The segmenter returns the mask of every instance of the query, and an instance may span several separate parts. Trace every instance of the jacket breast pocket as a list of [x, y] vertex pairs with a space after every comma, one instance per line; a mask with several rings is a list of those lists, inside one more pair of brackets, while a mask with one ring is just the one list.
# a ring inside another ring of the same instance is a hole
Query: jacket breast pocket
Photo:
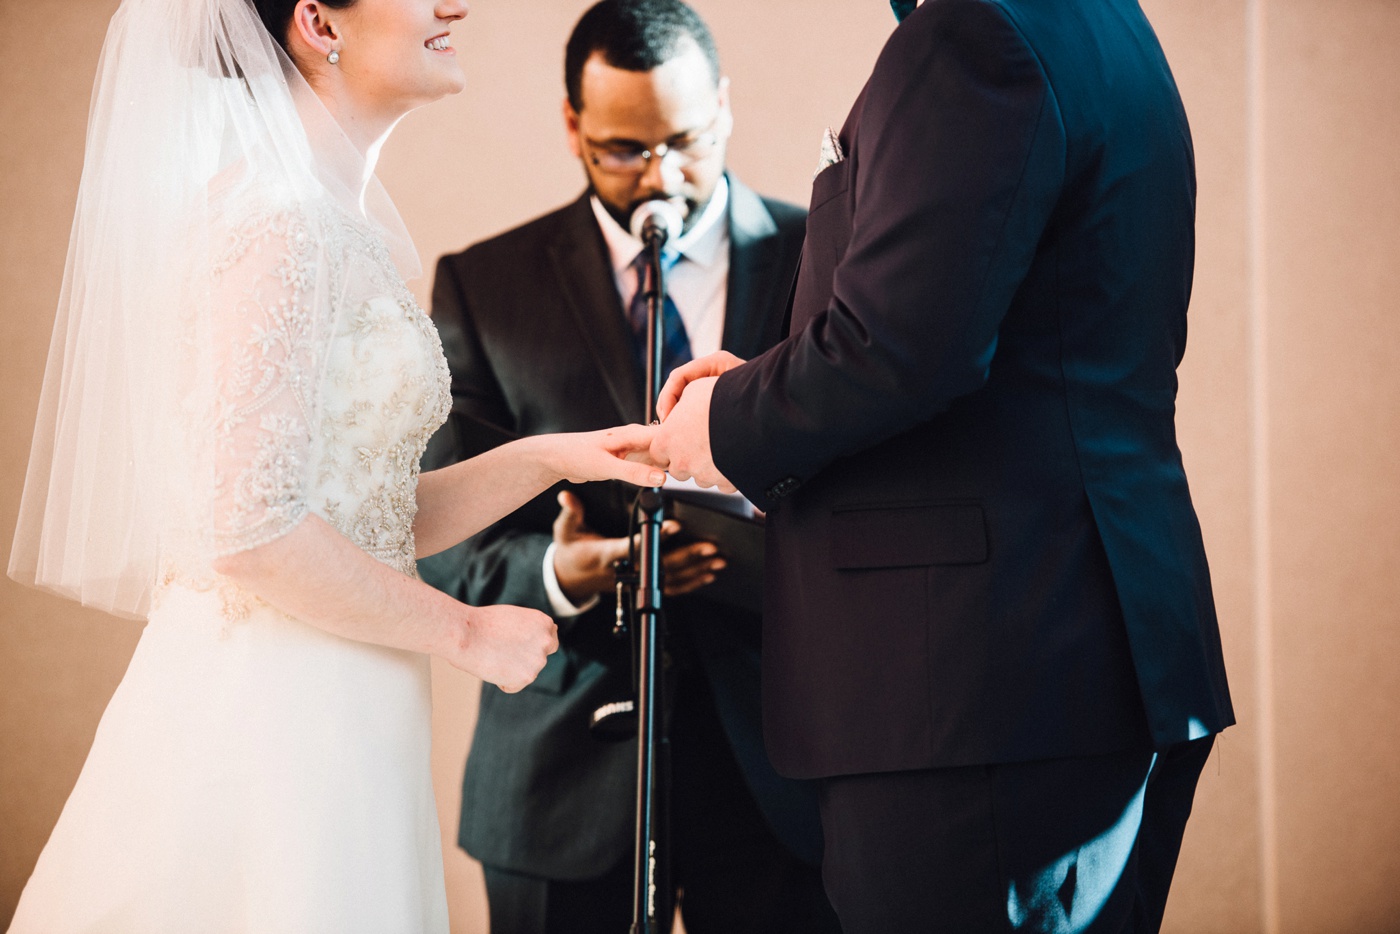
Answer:
[[833, 512], [831, 521], [830, 554], [832, 566], [840, 570], [981, 564], [989, 558], [985, 516], [982, 506], [975, 503], [915, 504], [838, 507]]
[[842, 160], [826, 167], [816, 175], [813, 181], [811, 198], [809, 204], [809, 213], [813, 213], [826, 202], [848, 190], [850, 160]]
[[831, 298], [834, 273], [845, 253], [851, 237], [851, 207], [847, 196], [850, 159], [827, 167], [814, 179], [811, 206], [807, 221], [800, 269], [794, 288], [789, 333], [796, 333], [806, 327], [812, 317], [826, 308]]

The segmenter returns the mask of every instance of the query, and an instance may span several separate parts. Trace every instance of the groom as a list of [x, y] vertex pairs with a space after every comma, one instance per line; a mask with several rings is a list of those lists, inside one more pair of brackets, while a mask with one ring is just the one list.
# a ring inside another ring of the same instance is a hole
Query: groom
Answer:
[[1183, 354], [1193, 261], [1194, 169], [1188, 122], [1161, 48], [1135, 0], [934, 0], [894, 5], [902, 18], [815, 179], [788, 340], [746, 364], [720, 354], [679, 369], [666, 388], [652, 457], [677, 477], [738, 488], [770, 512], [763, 673], [765, 741], [780, 773], [821, 780], [827, 889], [846, 932], [1157, 930], [1198, 778], [1216, 733], [1233, 722], [1205, 554], [1174, 435], [1175, 368]]

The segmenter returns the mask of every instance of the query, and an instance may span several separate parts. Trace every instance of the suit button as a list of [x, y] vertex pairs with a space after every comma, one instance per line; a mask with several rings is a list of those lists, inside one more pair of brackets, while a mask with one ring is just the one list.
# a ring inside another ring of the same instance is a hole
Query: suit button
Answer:
[[766, 491], [766, 496], [771, 499], [778, 499], [788, 495], [795, 491], [800, 486], [800, 482], [796, 477], [790, 476], [781, 480], [776, 483]]

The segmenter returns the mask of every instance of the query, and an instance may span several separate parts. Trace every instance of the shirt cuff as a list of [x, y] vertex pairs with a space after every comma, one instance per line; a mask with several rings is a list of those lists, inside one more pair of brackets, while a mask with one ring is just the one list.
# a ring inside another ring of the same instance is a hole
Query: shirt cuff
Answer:
[[554, 567], [554, 556], [557, 544], [552, 542], [547, 548], [543, 560], [543, 583], [554, 617], [574, 617], [589, 611], [600, 602], [601, 596], [596, 594], [580, 606], [574, 605], [564, 593], [557, 579]]

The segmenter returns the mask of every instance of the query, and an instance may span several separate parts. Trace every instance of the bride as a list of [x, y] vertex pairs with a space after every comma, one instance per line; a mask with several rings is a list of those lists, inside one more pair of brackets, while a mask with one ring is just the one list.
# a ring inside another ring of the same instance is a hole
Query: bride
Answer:
[[411, 243], [372, 171], [380, 145], [403, 113], [464, 86], [449, 31], [467, 12], [463, 0], [124, 0], [109, 29], [92, 106], [83, 178], [10, 574], [116, 614], [149, 618], [128, 671], [106, 710], [84, 769], [22, 895], [11, 932], [297, 932], [443, 932], [448, 930], [438, 828], [429, 774], [429, 658], [432, 654], [511, 691], [531, 682], [558, 643], [549, 617], [522, 607], [464, 607], [416, 579], [414, 560], [457, 543], [564, 478], [660, 484], [654, 468], [630, 461], [649, 446], [648, 428], [529, 438], [420, 478], [418, 458], [450, 406], [449, 378], [435, 330], [402, 282], [419, 271]]

